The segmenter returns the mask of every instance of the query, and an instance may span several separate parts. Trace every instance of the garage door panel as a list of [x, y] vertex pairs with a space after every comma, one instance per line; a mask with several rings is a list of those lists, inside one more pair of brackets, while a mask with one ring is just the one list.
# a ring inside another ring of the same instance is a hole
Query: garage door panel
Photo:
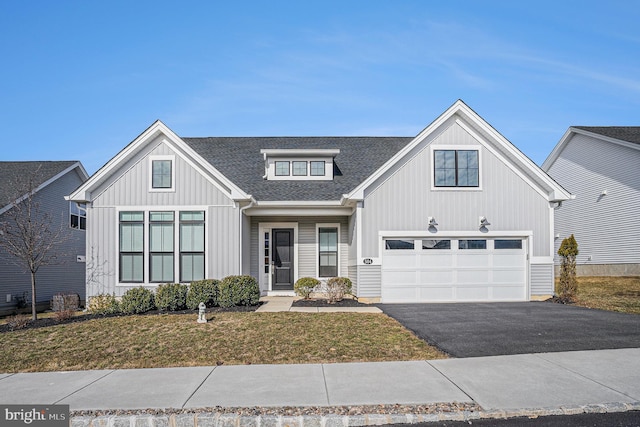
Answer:
[[[527, 284], [528, 280], [526, 254], [527, 243], [518, 238], [522, 248], [505, 248], [502, 241], [497, 249], [492, 238], [486, 238], [487, 242], [486, 249], [458, 249], [458, 239], [452, 238], [446, 248], [435, 248], [431, 246], [417, 245], [412, 250], [382, 250], [382, 302], [397, 302], [508, 301], [522, 301], [527, 299]], [[418, 239], [407, 238], [407, 242]]]

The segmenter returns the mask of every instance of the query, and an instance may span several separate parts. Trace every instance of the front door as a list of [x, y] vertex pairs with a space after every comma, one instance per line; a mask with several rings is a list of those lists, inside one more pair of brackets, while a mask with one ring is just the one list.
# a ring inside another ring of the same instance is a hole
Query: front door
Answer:
[[272, 253], [272, 290], [293, 290], [294, 270], [294, 229], [272, 229], [273, 246]]

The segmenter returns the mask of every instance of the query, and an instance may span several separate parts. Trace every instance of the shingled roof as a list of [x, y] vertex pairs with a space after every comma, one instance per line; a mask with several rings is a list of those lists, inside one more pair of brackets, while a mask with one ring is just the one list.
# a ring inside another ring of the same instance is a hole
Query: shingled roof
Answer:
[[573, 126], [574, 128], [616, 139], [640, 145], [640, 126], [617, 126], [605, 127], [583, 126]]
[[[414, 139], [413, 137], [214, 137], [196, 138], [186, 137], [181, 139], [236, 185], [259, 201], [305, 201], [316, 200], [320, 201], [337, 200], [357, 186], [401, 149]], [[334, 179], [330, 181], [268, 181], [264, 179], [265, 165], [260, 149], [339, 149], [340, 153], [334, 159]]]
[[79, 161], [1, 161], [0, 166], [0, 208], [5, 207], [24, 195], [24, 188], [20, 188], [21, 181], [26, 176], [33, 175], [35, 178], [34, 185], [36, 188]]

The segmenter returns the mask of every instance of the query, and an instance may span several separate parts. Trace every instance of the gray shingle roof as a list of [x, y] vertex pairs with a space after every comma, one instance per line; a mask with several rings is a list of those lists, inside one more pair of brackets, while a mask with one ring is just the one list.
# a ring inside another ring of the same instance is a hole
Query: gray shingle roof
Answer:
[[34, 184], [36, 187], [40, 185], [77, 162], [78, 161], [1, 161], [0, 166], [0, 208], [5, 207], [24, 194], [23, 188], [20, 187], [21, 180], [26, 176], [34, 174], [35, 178]]
[[[401, 149], [414, 139], [413, 137], [220, 137], [190, 138], [181, 138], [193, 149], [236, 185], [259, 201], [317, 201], [339, 200], [343, 194], [347, 193], [356, 187]], [[335, 158], [334, 181], [268, 181], [263, 178], [265, 171], [264, 159], [260, 149], [339, 149], [340, 153]]]
[[640, 126], [615, 126], [605, 127], [583, 126], [572, 126], [575, 128], [594, 133], [608, 137], [613, 138], [640, 145]]

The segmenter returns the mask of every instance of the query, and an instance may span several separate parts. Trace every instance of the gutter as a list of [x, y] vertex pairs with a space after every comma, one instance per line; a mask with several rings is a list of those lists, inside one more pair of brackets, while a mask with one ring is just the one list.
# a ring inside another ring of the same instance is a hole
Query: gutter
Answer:
[[249, 197], [250, 203], [246, 206], [239, 209], [239, 267], [238, 274], [242, 275], [243, 257], [243, 222], [242, 218], [243, 218], [244, 211], [254, 206], [257, 202], [250, 194]]

